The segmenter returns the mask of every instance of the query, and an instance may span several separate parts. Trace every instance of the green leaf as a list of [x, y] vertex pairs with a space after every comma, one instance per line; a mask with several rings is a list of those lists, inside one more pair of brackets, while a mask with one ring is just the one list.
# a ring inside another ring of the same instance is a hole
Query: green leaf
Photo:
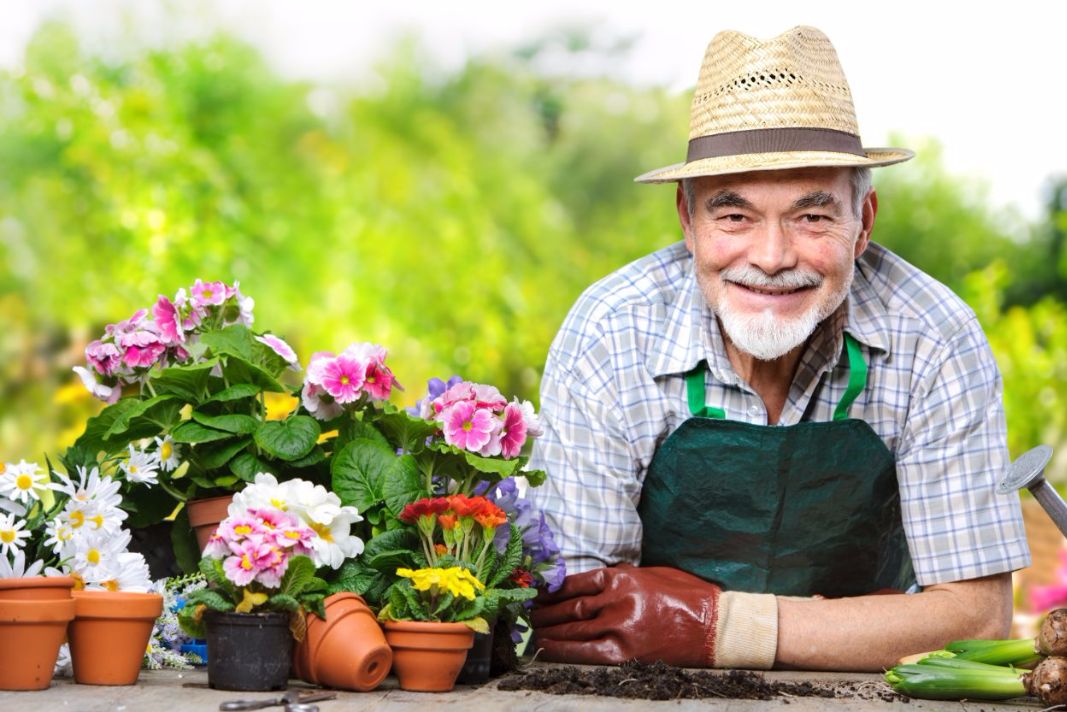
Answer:
[[304, 555], [298, 555], [291, 558], [279, 588], [279, 593], [289, 595], [295, 598], [300, 596], [308, 586], [315, 578], [315, 566], [311, 559]]
[[518, 526], [514, 524], [510, 524], [509, 540], [503, 556], [501, 557], [493, 574], [486, 583], [488, 588], [495, 588], [512, 574], [511, 573], [521, 564], [523, 555], [522, 548], [523, 543], [522, 533]]
[[147, 400], [136, 402], [134, 406], [127, 408], [117, 416], [103, 437], [107, 439], [126, 432], [130, 428], [131, 420], [160, 404], [177, 400], [174, 396], [166, 395], [152, 397]]
[[214, 355], [233, 355], [250, 362], [253, 358], [253, 348], [256, 343], [252, 332], [245, 326], [241, 324], [234, 324], [218, 330], [209, 331], [201, 334], [200, 340], [209, 347]]
[[267, 421], [260, 424], [255, 432], [254, 437], [257, 445], [269, 454], [286, 461], [298, 460], [308, 455], [315, 446], [321, 431], [317, 421], [310, 416], [292, 416], [282, 421]]
[[414, 566], [413, 557], [413, 552], [408, 549], [394, 549], [381, 552], [369, 557], [364, 555], [367, 565], [387, 575], [393, 576], [398, 568], [410, 568]]
[[212, 369], [218, 362], [216, 358], [193, 365], [171, 367], [163, 370], [150, 381], [157, 395], [171, 394], [188, 402], [196, 404], [206, 397], [207, 387]]
[[383, 579], [382, 573], [364, 563], [361, 556], [360, 558], [346, 560], [339, 569], [337, 581], [330, 588], [331, 593], [342, 592], [351, 592], [362, 595], [369, 591]]
[[397, 583], [394, 590], [398, 590], [403, 598], [404, 606], [415, 620], [430, 620], [430, 615], [426, 605], [407, 579], [403, 579]]
[[121, 505], [130, 515], [123, 525], [131, 529], [146, 527], [160, 522], [175, 509], [176, 503], [173, 497], [160, 487], [147, 487], [136, 485], [125, 485]]
[[242, 480], [249, 482], [253, 482], [257, 473], [264, 472], [275, 474], [277, 469], [273, 464], [255, 455], [254, 453], [246, 451], [235, 456], [229, 463], [230, 471]]
[[332, 489], [340, 498], [344, 505], [356, 507], [361, 513], [372, 508], [384, 499], [383, 488], [384, 482], [396, 472], [397, 458], [394, 452], [373, 440], [359, 439], [350, 443], [332, 457], [331, 467], [332, 481]]
[[271, 374], [259, 366], [235, 355], [227, 356], [223, 369], [223, 373], [229, 383], [246, 383], [251, 384], [265, 391], [283, 393], [288, 393], [289, 389], [283, 385]]
[[[387, 552], [403, 550], [414, 551], [420, 547], [418, 534], [412, 527], [387, 531], [374, 537], [367, 542], [362, 556], [363, 560], [368, 561]], [[395, 575], [395, 571], [391, 571], [390, 575]]]
[[501, 608], [509, 604], [530, 600], [538, 596], [538, 589], [532, 588], [522, 588], [502, 589], [494, 588], [487, 590], [484, 594], [485, 601], [482, 615], [490, 621], [494, 621], [498, 618]]
[[530, 487], [539, 487], [544, 483], [547, 477], [546, 472], [542, 470], [525, 470], [517, 474], [525, 477]]
[[501, 478], [506, 478], [514, 474], [518, 470], [522, 463], [521, 458], [503, 459], [484, 457], [468, 452], [464, 453], [465, 458], [469, 464], [481, 473], [498, 475]]
[[419, 471], [414, 458], [409, 455], [394, 458], [394, 462], [382, 483], [382, 494], [388, 509], [395, 516], [399, 516], [406, 505], [421, 498], [430, 496], [424, 487], [424, 480]]
[[446, 592], [445, 595], [441, 596], [437, 605], [431, 613], [432, 617], [436, 618], [440, 618], [442, 614], [451, 606], [456, 599], [451, 593]]
[[228, 439], [233, 438], [233, 433], [206, 427], [195, 421], [190, 420], [183, 422], [174, 428], [171, 434], [174, 441], [178, 443], [194, 444]]
[[423, 448], [426, 439], [434, 435], [438, 430], [437, 424], [409, 415], [405, 410], [381, 415], [376, 420], [375, 425], [388, 439], [395, 448], [399, 448], [409, 451], [413, 451]]
[[227, 388], [213, 395], [207, 402], [227, 402], [256, 396], [261, 392], [260, 388], [253, 384], [247, 383], [238, 383]]
[[204, 604], [213, 610], [224, 612], [234, 611], [235, 604], [224, 597], [216, 590], [206, 588], [197, 590], [190, 594], [186, 600], [186, 605]]
[[250, 434], [256, 431], [260, 423], [257, 419], [249, 415], [235, 414], [220, 415], [214, 416], [195, 410], [191, 413], [193, 420], [207, 427], [238, 434]]
[[338, 451], [351, 442], [362, 439], [372, 441], [380, 445], [384, 448], [391, 449], [389, 440], [371, 423], [363, 420], [354, 419], [346, 421], [339, 429], [339, 433], [336, 439], [335, 450]]
[[249, 445], [253, 441], [248, 436], [230, 441], [221, 441], [204, 444], [196, 448], [196, 457], [200, 464], [207, 470], [212, 470], [220, 468], [227, 464], [231, 459]]
[[300, 606], [299, 601], [292, 596], [284, 593], [278, 593], [268, 599], [266, 603], [268, 608], [277, 610], [296, 611]]
[[241, 480], [233, 475], [219, 475], [213, 477], [211, 481], [212, 483], [212, 488], [220, 488], [227, 489]]
[[450, 612], [449, 621], [458, 622], [466, 622], [479, 617], [483, 612], [485, 605], [485, 600], [484, 596], [478, 596], [472, 601], [467, 602], [461, 607]]
[[324, 450], [320, 446], [316, 445], [307, 455], [297, 460], [290, 462], [290, 466], [297, 468], [307, 468], [318, 464], [326, 460], [326, 455]]
[[88, 419], [85, 430], [73, 446], [94, 453], [104, 450], [110, 454], [123, 450], [132, 439], [125, 439], [119, 438], [108, 442], [107, 434], [115, 423], [128, 412], [140, 408], [141, 401], [136, 398], [124, 398], [104, 408], [100, 413]]

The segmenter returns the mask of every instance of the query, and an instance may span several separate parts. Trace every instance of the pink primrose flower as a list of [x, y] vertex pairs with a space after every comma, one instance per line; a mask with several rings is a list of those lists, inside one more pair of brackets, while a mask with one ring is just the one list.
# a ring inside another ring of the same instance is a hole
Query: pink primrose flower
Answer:
[[394, 374], [381, 361], [371, 361], [367, 366], [363, 388], [374, 400], [385, 400], [389, 398], [392, 389], [396, 382]]
[[182, 319], [177, 306], [164, 296], [160, 295], [152, 310], [153, 315], [163, 341], [166, 345], [174, 345], [185, 342], [185, 330], [182, 324]]
[[476, 408], [473, 402], [461, 401], [451, 406], [442, 414], [444, 434], [447, 443], [472, 452], [476, 452], [489, 443], [496, 419], [489, 410]]
[[[487, 457], [493, 457], [499, 455], [501, 452], [503, 429], [503, 422], [501, 418], [492, 414], [491, 419], [492, 428], [489, 434], [489, 438], [485, 445], [477, 450], [477, 454]], [[492, 413], [487, 409], [478, 409], [482, 412]]]
[[140, 329], [140, 324], [148, 313], [146, 309], [141, 309], [136, 312], [128, 319], [114, 324], [110, 324], [105, 327], [105, 333], [109, 336], [115, 337], [116, 341], [120, 335], [124, 335]]
[[477, 407], [482, 408], [487, 408], [495, 412], [500, 412], [507, 404], [506, 400], [496, 387], [490, 385], [480, 384], [472, 384], [472, 388]]
[[276, 547], [271, 547], [269, 558], [266, 561], [266, 565], [261, 568], [258, 574], [258, 581], [267, 588], [276, 588], [280, 587], [282, 579], [287, 569], [290, 556], [287, 550]]
[[278, 337], [270, 334], [266, 334], [262, 336], [256, 336], [255, 339], [267, 346], [290, 365], [290, 367], [300, 371], [301, 368], [296, 353], [285, 341]]
[[302, 392], [302, 403], [306, 410], [315, 418], [321, 421], [328, 421], [339, 416], [344, 412], [342, 407], [322, 387], [318, 386], [307, 380], [304, 385]]
[[342, 353], [342, 354], [354, 359], [364, 362], [376, 361], [380, 363], [384, 361], [387, 355], [387, 350], [382, 346], [368, 342], [350, 344]]
[[167, 348], [162, 343], [156, 342], [156, 343], [140, 346], [132, 345], [126, 348], [123, 358], [123, 363], [132, 368], [143, 367], [150, 367], [156, 364]]
[[321, 387], [325, 378], [325, 367], [337, 356], [332, 352], [321, 351], [313, 353], [310, 359], [307, 371], [306, 381], [315, 385]]
[[117, 383], [111, 386], [98, 382], [95, 374], [89, 370], [83, 367], [74, 367], [73, 369], [80, 378], [85, 388], [96, 398], [108, 404], [112, 404], [118, 401], [121, 396], [122, 389]]
[[85, 353], [88, 364], [99, 374], [105, 376], [112, 376], [121, 365], [121, 353], [114, 343], [97, 340], [90, 343], [85, 349]]
[[271, 546], [249, 540], [240, 544], [234, 554], [225, 559], [223, 563], [224, 574], [235, 584], [239, 586], [245, 586], [254, 581], [261, 572], [274, 564], [275, 555]]
[[222, 281], [208, 282], [204, 282], [198, 278], [190, 289], [193, 303], [196, 307], [220, 306], [227, 300], [227, 287]]
[[504, 458], [513, 458], [518, 456], [527, 438], [527, 427], [522, 406], [518, 403], [512, 402], [505, 407], [503, 420], [500, 451]]
[[324, 376], [322, 386], [338, 403], [344, 404], [356, 401], [361, 396], [367, 367], [365, 363], [342, 354], [325, 365], [323, 371]]

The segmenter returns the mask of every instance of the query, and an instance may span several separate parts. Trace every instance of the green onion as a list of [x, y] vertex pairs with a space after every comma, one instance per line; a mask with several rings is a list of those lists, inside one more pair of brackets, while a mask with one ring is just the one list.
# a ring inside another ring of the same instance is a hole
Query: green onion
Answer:
[[1034, 639], [1014, 639], [1012, 640], [964, 640], [954, 641], [946, 645], [945, 649], [955, 654], [958, 658], [999, 665], [1012, 665], [1022, 667], [1030, 667], [1040, 661], [1041, 657], [1036, 651]]
[[897, 692], [913, 697], [927, 699], [975, 699], [998, 700], [1026, 696], [1027, 690], [1021, 675], [1010, 669], [968, 661], [958, 661], [953, 658], [933, 658], [930, 663], [898, 665], [886, 672], [885, 679]]

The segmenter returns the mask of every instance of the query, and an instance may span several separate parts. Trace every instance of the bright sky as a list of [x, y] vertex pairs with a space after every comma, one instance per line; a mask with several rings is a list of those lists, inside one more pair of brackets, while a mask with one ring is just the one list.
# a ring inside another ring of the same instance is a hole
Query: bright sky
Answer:
[[[912, 137], [933, 136], [943, 143], [947, 166], [954, 173], [981, 177], [991, 183], [993, 204], [1018, 206], [1029, 218], [1040, 214], [1042, 188], [1050, 175], [1067, 173], [1067, 98], [1063, 36], [1067, 21], [1067, 2], [1018, 0], [1008, 3], [939, 3], [932, 0], [897, 0], [891, 3], [764, 1], [756, 2], [637, 2], [555, 0], [515, 3], [482, 0], [396, 3], [335, 0], [172, 0], [166, 3], [113, 0], [0, 0], [0, 68], [16, 64], [27, 39], [41, 19], [59, 14], [73, 20], [91, 49], [105, 52], [129, 41], [131, 25], [139, 42], [162, 43], [202, 34], [219, 25], [261, 46], [278, 69], [288, 75], [327, 81], [355, 81], [368, 76], [399, 33], [417, 32], [438, 66], [456, 67], [472, 52], [513, 46], [555, 28], [585, 24], [606, 42], [625, 37], [634, 43], [626, 63], [610, 68], [616, 75], [642, 84], [659, 83], [681, 91], [693, 86], [707, 41], [720, 29], [732, 29], [767, 38], [797, 24], [812, 24], [827, 33], [836, 47], [852, 88], [864, 145], [887, 146], [890, 130]], [[555, 69], [582, 74], [604, 70], [604, 65], [557, 65]]]

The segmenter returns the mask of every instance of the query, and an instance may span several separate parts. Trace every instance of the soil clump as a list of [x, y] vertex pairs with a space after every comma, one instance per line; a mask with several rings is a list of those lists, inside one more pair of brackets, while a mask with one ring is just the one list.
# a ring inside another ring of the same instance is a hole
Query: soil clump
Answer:
[[781, 699], [786, 703], [790, 697], [848, 698], [865, 700], [906, 701], [910, 699], [897, 694], [886, 684], [876, 681], [851, 682], [847, 681], [773, 681], [756, 672], [736, 670], [722, 672], [696, 671], [670, 666], [660, 662], [646, 664], [630, 661], [618, 667], [592, 668], [573, 666], [558, 666], [516, 673], [501, 680], [497, 689], [506, 691], [531, 690], [553, 694], [590, 695], [657, 700], [716, 698], [762, 700]]

